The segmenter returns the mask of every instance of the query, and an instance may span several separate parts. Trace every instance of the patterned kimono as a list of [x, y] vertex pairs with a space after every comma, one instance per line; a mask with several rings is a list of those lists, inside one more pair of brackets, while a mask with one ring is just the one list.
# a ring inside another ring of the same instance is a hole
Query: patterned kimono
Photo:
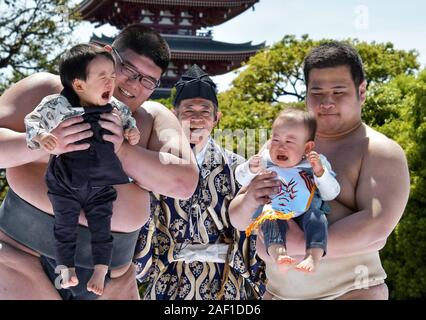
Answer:
[[[142, 229], [136, 252], [136, 264], [138, 268], [138, 279], [146, 283], [147, 287], [143, 299], [181, 299], [212, 300], [216, 299], [233, 300], [258, 298], [264, 291], [262, 280], [264, 265], [255, 255], [255, 236], [246, 237], [244, 233], [237, 230], [230, 224], [227, 207], [238, 191], [239, 187], [234, 179], [234, 172], [237, 162], [241, 163], [243, 159], [237, 155], [221, 149], [211, 138], [208, 143], [204, 160], [200, 170], [200, 179], [194, 195], [189, 200], [177, 200], [163, 196], [151, 195], [151, 218]], [[203, 262], [193, 259], [184, 261], [177, 259], [180, 253], [187, 245], [208, 245], [217, 244], [229, 244], [226, 256], [227, 263]]]

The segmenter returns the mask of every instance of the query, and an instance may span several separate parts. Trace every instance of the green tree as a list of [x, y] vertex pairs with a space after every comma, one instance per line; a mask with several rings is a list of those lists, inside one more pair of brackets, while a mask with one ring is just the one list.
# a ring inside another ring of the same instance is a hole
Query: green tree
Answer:
[[0, 169], [0, 203], [3, 200], [6, 194], [8, 187], [5, 176], [5, 171], [4, 169]]
[[78, 24], [78, 15], [74, 10], [71, 0], [20, 0], [10, 1], [6, 0], [0, 3], [0, 94], [11, 84], [36, 71], [53, 71], [57, 63], [57, 59], [64, 49], [68, 47], [72, 41], [71, 34]]
[[[32, 73], [39, 71], [54, 71], [60, 54], [72, 43], [71, 33], [79, 23], [79, 16], [75, 11], [71, 0], [17, 0], [13, 1], [5, 0], [0, 3], [0, 95], [12, 84]], [[0, 169], [0, 200], [3, 199], [7, 186], [4, 170]]]
[[[245, 68], [234, 81], [232, 90], [236, 99], [245, 101], [254, 100], [252, 101], [275, 103], [281, 101], [283, 97], [294, 97], [298, 101], [304, 101], [305, 91], [303, 71], [303, 59], [312, 47], [329, 40], [314, 41], [305, 35], [298, 39], [293, 35], [286, 35], [281, 41], [261, 51], [250, 59]], [[368, 84], [375, 83], [383, 83], [401, 74], [413, 74], [420, 66], [417, 60], [418, 53], [414, 50], [407, 51], [395, 49], [392, 43], [373, 43], [362, 42], [356, 39], [345, 40], [357, 48], [365, 64], [365, 68]]]
[[305, 34], [299, 41], [294, 35], [286, 35], [282, 40], [271, 47], [262, 50], [250, 59], [246, 67], [233, 82], [233, 88], [235, 96], [240, 100], [251, 100], [270, 103], [278, 102], [281, 97], [286, 96], [294, 96], [299, 102], [304, 99], [303, 59], [311, 48], [319, 43], [311, 39]]

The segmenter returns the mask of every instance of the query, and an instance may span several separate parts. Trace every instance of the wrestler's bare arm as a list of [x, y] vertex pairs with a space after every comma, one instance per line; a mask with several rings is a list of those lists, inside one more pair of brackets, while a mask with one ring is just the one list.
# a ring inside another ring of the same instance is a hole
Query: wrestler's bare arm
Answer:
[[[386, 239], [395, 227], [401, 217], [408, 199], [409, 191], [409, 175], [407, 162], [403, 151], [398, 144], [370, 129], [370, 141], [369, 148], [364, 156], [356, 190], [356, 201], [359, 211], [349, 215], [331, 224], [329, 230], [327, 258], [361, 254], [380, 250], [385, 246]], [[240, 230], [244, 230], [250, 222], [251, 214], [247, 214], [247, 202], [258, 195], [271, 193], [270, 186], [260, 185], [256, 188], [253, 184], [253, 192], [248, 192], [249, 189], [242, 189], [238, 195], [231, 203], [229, 211], [232, 224]], [[289, 254], [293, 256], [303, 256], [305, 252], [305, 244], [303, 231], [292, 221], [288, 221], [290, 228], [287, 234], [287, 242]]]
[[[26, 146], [25, 133], [24, 117], [34, 109], [45, 96], [57, 93], [59, 93], [62, 88], [59, 77], [48, 73], [37, 73], [26, 78], [20, 81], [7, 90], [0, 98], [0, 168], [7, 168], [19, 166], [28, 163], [36, 161], [48, 154], [42, 150], [31, 150]], [[55, 148], [54, 153], [60, 153], [84, 149], [89, 145], [73, 145], [74, 142], [85, 138], [92, 134], [90, 131], [84, 131], [90, 128], [87, 124], [75, 125], [74, 124], [82, 121], [82, 117], [76, 117], [63, 122], [55, 130], [55, 134], [59, 140], [58, 146]]]
[[178, 121], [171, 111], [158, 103], [152, 102], [146, 102], [143, 106], [144, 110], [138, 110], [138, 114], [146, 111], [143, 115], [136, 114], [136, 119], [141, 130], [143, 137], [146, 133], [143, 116], [150, 119], [152, 129], [147, 142], [147, 149], [143, 147], [134, 146], [124, 143], [120, 149], [118, 155], [127, 173], [136, 180], [139, 185], [144, 188], [174, 198], [189, 198], [193, 193], [197, 185], [198, 177], [198, 169], [195, 163], [195, 159], [193, 155], [188, 142]]
[[46, 155], [45, 151], [32, 151], [28, 149], [25, 139], [25, 134], [24, 117], [35, 108], [44, 96], [59, 92], [56, 76], [45, 73], [39, 73], [26, 78], [20, 81], [4, 92], [0, 99], [0, 168], [6, 168], [16, 166], [35, 161]]
[[378, 243], [383, 243], [396, 226], [403, 213], [409, 197], [410, 183], [408, 167], [404, 152], [398, 144], [380, 134], [373, 132], [370, 136], [370, 141], [368, 150], [364, 156], [356, 190], [356, 201], [359, 211], [337, 221], [329, 227], [328, 256], [336, 256], [345, 255], [349, 252], [355, 252]]
[[[287, 235], [286, 241], [289, 254], [298, 261], [300, 261], [304, 258], [305, 254], [305, 244], [304, 235], [301, 230], [301, 237], [297, 237], [298, 240], [290, 240], [290, 238], [297, 238], [292, 235], [292, 230]], [[328, 252], [324, 259], [333, 258], [344, 257], [350, 255], [358, 255], [377, 251], [382, 249], [386, 245], [386, 240], [384, 239], [371, 244], [367, 247], [359, 248], [355, 251], [351, 252], [343, 252], [339, 254], [332, 253], [331, 257]], [[273, 262], [272, 258], [267, 254], [263, 239], [259, 236], [262, 232], [259, 232], [256, 243], [256, 251], [259, 257], [266, 262]], [[293, 229], [299, 228], [294, 222]], [[289, 225], [293, 224], [290, 220]]]

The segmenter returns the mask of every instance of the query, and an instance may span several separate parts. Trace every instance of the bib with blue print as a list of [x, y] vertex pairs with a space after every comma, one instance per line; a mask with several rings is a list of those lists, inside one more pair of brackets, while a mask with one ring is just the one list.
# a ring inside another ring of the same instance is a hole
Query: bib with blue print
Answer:
[[281, 168], [277, 166], [272, 166], [267, 169], [277, 173], [277, 179], [279, 179], [281, 183], [279, 192], [271, 197], [271, 206], [273, 210], [282, 212], [286, 214], [293, 213], [295, 217], [299, 216], [309, 209], [316, 187], [312, 175], [300, 168]]

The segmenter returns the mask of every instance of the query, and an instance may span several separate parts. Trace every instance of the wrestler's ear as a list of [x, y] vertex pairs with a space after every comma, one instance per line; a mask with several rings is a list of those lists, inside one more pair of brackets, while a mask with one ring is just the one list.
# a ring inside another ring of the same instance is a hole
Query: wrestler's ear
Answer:
[[311, 140], [305, 143], [305, 154], [307, 154], [311, 152], [314, 148], [315, 146], [315, 142]]
[[361, 105], [363, 105], [366, 99], [367, 83], [365, 80], [360, 84], [358, 91], [359, 99], [361, 103]]
[[85, 89], [85, 81], [84, 81], [80, 79], [74, 79], [72, 82], [72, 86], [74, 90], [76, 93], [83, 92]]

